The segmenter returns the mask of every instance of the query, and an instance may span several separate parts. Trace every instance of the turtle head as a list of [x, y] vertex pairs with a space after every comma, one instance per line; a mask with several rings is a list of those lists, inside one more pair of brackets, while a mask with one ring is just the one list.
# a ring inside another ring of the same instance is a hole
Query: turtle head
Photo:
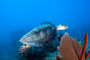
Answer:
[[57, 29], [55, 30], [64, 30], [68, 28], [68, 26], [66, 25], [61, 25], [57, 26]]

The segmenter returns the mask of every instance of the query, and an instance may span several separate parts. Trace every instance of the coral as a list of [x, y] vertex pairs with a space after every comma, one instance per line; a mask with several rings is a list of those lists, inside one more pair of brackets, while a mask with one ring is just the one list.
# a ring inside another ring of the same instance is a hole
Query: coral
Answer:
[[[87, 45], [88, 40], [88, 36], [87, 32], [84, 38], [85, 43], [84, 41], [84, 47], [80, 44], [82, 43], [80, 43], [75, 39], [71, 38], [67, 32], [61, 39], [60, 46], [58, 48], [59, 52], [57, 51], [56, 50], [57, 44], [55, 43], [56, 41], [55, 40], [49, 44], [45, 46], [41, 47], [31, 47], [31, 49], [30, 49], [25, 53], [23, 57], [24, 57], [28, 60], [55, 60], [55, 56], [56, 58], [56, 60], [82, 60], [80, 59], [84, 60], [88, 60], [88, 59], [90, 55], [90, 49], [89, 47], [89, 52], [86, 57], [85, 59], [85, 53]], [[21, 58], [20, 60], [24, 59], [25, 58]]]
[[89, 49], [89, 53], [87, 55], [86, 60], [88, 60], [88, 59], [90, 56], [90, 47]]
[[66, 33], [61, 39], [60, 45], [61, 44], [58, 48], [59, 52], [59, 54], [60, 55], [56, 56], [56, 60], [88, 60], [88, 59], [90, 55], [90, 47], [89, 49], [89, 53], [87, 55], [85, 59], [85, 54], [87, 46], [88, 40], [88, 33], [86, 33], [84, 38], [85, 42], [84, 41], [84, 46], [82, 47], [80, 43], [77, 42], [77, 40], [70, 37], [69, 34]]
[[83, 60], [84, 58], [85, 52], [87, 47], [88, 39], [88, 33], [86, 33], [84, 39], [85, 40], [83, 48], [82, 53], [80, 60]]
[[55, 52], [48, 53], [46, 57], [42, 59], [45, 60], [55, 60], [55, 59], [59, 52], [57, 51], [53, 51]]
[[[55, 54], [57, 53], [55, 52], [54, 54], [53, 52], [57, 50], [56, 46], [57, 48], [57, 43], [56, 45], [55, 40], [52, 41], [52, 42], [46, 45], [41, 47], [37, 47], [33, 46], [24, 54], [22, 55], [28, 60], [42, 60], [51, 59], [53, 57], [51, 56], [49, 55]], [[55, 57], [57, 55], [53, 56]], [[56, 59], [54, 59], [54, 60], [55, 60]], [[51, 54], [51, 53], [52, 53], [52, 54]]]

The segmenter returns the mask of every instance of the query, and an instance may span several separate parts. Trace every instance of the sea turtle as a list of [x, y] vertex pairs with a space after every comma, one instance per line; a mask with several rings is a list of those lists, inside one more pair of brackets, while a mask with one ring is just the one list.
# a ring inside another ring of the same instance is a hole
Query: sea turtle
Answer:
[[46, 23], [41, 23], [41, 25], [33, 29], [28, 33], [22, 37], [19, 41], [24, 44], [23, 45], [23, 47], [22, 45], [19, 49], [19, 53], [22, 54], [26, 52], [31, 46], [37, 46], [35, 47], [42, 46], [43, 46], [51, 42], [55, 39], [56, 36], [57, 38], [57, 34], [56, 31], [59, 30], [64, 30], [68, 28], [68, 26], [66, 25], [60, 25], [56, 26], [53, 24], [49, 22], [44, 22]]

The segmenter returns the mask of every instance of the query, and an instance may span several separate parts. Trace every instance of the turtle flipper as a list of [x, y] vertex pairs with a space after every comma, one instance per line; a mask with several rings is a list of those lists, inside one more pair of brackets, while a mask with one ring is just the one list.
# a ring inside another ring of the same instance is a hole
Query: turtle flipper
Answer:
[[20, 47], [18, 52], [19, 52], [20, 55], [24, 54], [31, 46], [27, 45], [24, 45]]
[[60, 38], [64, 36], [61, 34], [57, 34], [58, 40], [60, 41], [62, 39]]

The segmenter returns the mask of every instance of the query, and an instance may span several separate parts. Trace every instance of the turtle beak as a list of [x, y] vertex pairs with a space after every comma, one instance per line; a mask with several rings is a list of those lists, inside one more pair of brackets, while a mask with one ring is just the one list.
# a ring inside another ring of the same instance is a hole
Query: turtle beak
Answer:
[[65, 25], [65, 29], [69, 28], [67, 27], [69, 26]]

